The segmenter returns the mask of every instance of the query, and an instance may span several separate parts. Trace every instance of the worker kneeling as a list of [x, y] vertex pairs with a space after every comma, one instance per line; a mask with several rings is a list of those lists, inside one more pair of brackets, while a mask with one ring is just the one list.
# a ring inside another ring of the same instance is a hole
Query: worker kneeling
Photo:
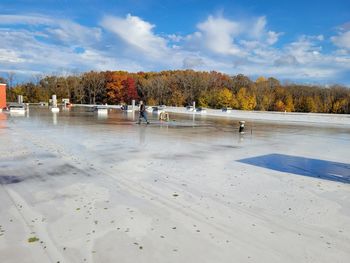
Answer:
[[169, 121], [169, 113], [162, 111], [159, 115], [159, 120], [162, 121]]

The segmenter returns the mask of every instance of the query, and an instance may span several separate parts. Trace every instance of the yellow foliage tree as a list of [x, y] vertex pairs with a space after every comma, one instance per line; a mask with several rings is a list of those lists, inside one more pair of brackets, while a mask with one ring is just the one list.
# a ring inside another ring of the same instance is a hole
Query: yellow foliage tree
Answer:
[[285, 111], [289, 112], [293, 112], [295, 110], [294, 108], [294, 104], [292, 96], [288, 95], [285, 100]]
[[211, 100], [211, 97], [209, 93], [207, 92], [202, 92], [198, 99], [198, 106], [201, 107], [208, 107]]
[[237, 96], [237, 97], [240, 109], [245, 110], [252, 110], [256, 107], [257, 101], [256, 103], [256, 98], [254, 94], [250, 94], [248, 93], [246, 88], [242, 88], [238, 91]]
[[236, 108], [238, 107], [238, 103], [233, 93], [227, 88], [224, 88], [215, 93], [215, 107], [219, 108], [226, 107], [231, 107]]
[[317, 112], [317, 106], [313, 98], [311, 97], [307, 97], [305, 103], [305, 108], [306, 112]]
[[266, 82], [267, 80], [265, 77], [261, 76], [257, 78], [256, 81], [257, 84], [260, 83]]
[[286, 106], [285, 105], [283, 101], [282, 100], [278, 100], [275, 102], [274, 109], [276, 111], [285, 111]]
[[333, 105], [332, 108], [332, 112], [335, 113], [342, 113], [346, 112], [345, 108], [347, 107], [348, 102], [345, 98], [341, 98], [343, 99], [336, 100]]

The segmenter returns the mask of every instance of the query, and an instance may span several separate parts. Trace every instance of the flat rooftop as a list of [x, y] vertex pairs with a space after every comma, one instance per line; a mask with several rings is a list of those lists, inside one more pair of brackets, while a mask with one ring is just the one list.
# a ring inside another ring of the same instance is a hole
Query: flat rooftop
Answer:
[[300, 125], [284, 124], [274, 121], [246, 121], [245, 134], [238, 134], [238, 119], [213, 118], [203, 115], [184, 115], [170, 113], [170, 122], [159, 122], [156, 115], [148, 114], [151, 124], [136, 124], [139, 115], [113, 109], [105, 116], [77, 107], [53, 113], [44, 107], [32, 107], [23, 117], [0, 112], [0, 262], [173, 262], [316, 262], [347, 262], [350, 257], [350, 128], [345, 126], [334, 127], [304, 123]]

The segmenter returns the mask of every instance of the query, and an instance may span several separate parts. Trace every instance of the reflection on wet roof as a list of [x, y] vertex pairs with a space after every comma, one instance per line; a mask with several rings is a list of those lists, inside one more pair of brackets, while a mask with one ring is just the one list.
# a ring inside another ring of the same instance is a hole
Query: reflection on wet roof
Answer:
[[327, 180], [345, 183], [350, 183], [350, 164], [329, 161], [317, 159], [313, 159], [304, 157], [294, 156], [279, 154], [270, 154], [254, 157], [238, 160], [240, 162], [256, 166], [267, 168], [272, 170], [300, 175], [305, 176], [319, 178]]

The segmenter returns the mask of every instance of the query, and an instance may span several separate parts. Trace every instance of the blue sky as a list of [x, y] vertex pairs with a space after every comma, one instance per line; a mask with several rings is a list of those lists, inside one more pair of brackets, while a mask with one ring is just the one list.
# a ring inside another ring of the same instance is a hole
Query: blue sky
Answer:
[[288, 81], [329, 84], [338, 83], [350, 85], [350, 1], [337, 0], [329, 1], [300, 0], [270, 1], [245, 0], [217, 1], [182, 0], [172, 1], [167, 0], [95, 1], [49, 0], [43, 1], [16, 1], [0, 0], [0, 75], [6, 76], [7, 72], [15, 72], [17, 80], [25, 80], [48, 74], [69, 74], [92, 70], [155, 71], [173, 69], [215, 70], [234, 75], [241, 73], [254, 78], [258, 76], [271, 76]]

